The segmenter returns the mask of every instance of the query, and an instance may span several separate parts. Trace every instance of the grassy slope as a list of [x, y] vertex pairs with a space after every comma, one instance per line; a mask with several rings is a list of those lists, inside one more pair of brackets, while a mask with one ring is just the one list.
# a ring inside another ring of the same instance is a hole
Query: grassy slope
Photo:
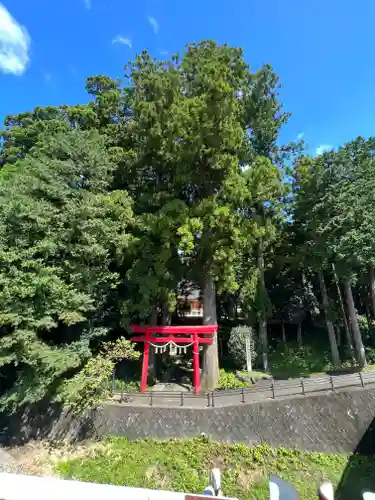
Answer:
[[[267, 445], [256, 446], [251, 448], [243, 445], [223, 445], [200, 438], [185, 440], [160, 441], [150, 440], [131, 442], [121, 438], [108, 438], [90, 451], [89, 455], [58, 462], [56, 471], [65, 477], [73, 477], [80, 480], [138, 487], [157, 488], [178, 491], [201, 493], [207, 485], [209, 469], [216, 466], [221, 468], [223, 476], [223, 494], [244, 500], [249, 499], [268, 499], [268, 485], [267, 478], [270, 473], [275, 473], [284, 479], [290, 480], [298, 489], [303, 499], [316, 499], [316, 487], [322, 480], [330, 479], [336, 486], [347, 469], [348, 456], [317, 453], [306, 453], [280, 448], [275, 450]], [[347, 483], [341, 497], [353, 500], [360, 497], [359, 493], [365, 487], [370, 489], [374, 485], [375, 469], [375, 459], [357, 456], [350, 459], [351, 467]]]

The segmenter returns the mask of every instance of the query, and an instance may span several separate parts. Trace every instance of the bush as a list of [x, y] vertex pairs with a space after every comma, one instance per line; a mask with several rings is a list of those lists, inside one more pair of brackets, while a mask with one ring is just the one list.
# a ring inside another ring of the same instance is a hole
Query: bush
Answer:
[[230, 335], [228, 343], [228, 350], [234, 364], [237, 368], [242, 370], [247, 368], [246, 353], [246, 339], [250, 339], [251, 353], [251, 358], [253, 363], [256, 358], [256, 354], [254, 338], [253, 331], [251, 327], [247, 326], [238, 326], [231, 329]]
[[77, 415], [83, 414], [98, 405], [110, 395], [110, 388], [109, 381], [115, 365], [113, 361], [100, 354], [91, 358], [77, 375], [65, 382], [63, 386], [61, 397], [62, 396], [64, 408], [69, 410], [72, 414]]
[[357, 317], [360, 330], [363, 341], [366, 344], [370, 344], [375, 336], [375, 321], [371, 319], [370, 328], [367, 319], [365, 315], [358, 315]]
[[74, 414], [78, 415], [83, 414], [95, 407], [109, 397], [111, 391], [109, 382], [115, 366], [115, 359], [139, 359], [140, 353], [134, 350], [134, 345], [128, 340], [122, 337], [115, 341], [104, 344], [99, 354], [88, 361], [78, 374], [64, 383], [60, 394], [60, 398], [63, 402], [64, 407]]
[[219, 375], [219, 386], [218, 388], [223, 390], [226, 389], [236, 389], [249, 386], [246, 382], [239, 380], [233, 372], [227, 372], [223, 369], [221, 369]]
[[138, 381], [130, 380], [126, 380], [116, 379], [115, 384], [116, 390], [126, 392], [126, 393], [133, 392], [139, 392], [140, 390], [140, 382]]
[[282, 349], [270, 350], [269, 357], [269, 370], [273, 377], [282, 379], [308, 376], [312, 373], [322, 373], [333, 369], [332, 365], [330, 361], [330, 351], [316, 348], [307, 345], [302, 347], [298, 347], [286, 346]]
[[375, 348], [365, 347], [366, 357], [367, 362], [371, 365], [375, 364]]

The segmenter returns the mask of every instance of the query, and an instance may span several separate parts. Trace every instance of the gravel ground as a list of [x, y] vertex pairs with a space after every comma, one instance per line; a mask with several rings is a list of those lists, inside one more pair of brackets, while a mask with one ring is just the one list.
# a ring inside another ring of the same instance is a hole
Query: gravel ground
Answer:
[[11, 455], [6, 451], [0, 447], [0, 472], [21, 472], [21, 468]]
[[66, 443], [62, 443], [54, 446], [47, 442], [41, 441], [31, 441], [22, 445], [10, 448], [0, 447], [0, 473], [5, 472], [48, 477], [55, 476], [54, 465], [56, 461], [81, 456], [85, 456], [98, 446], [98, 443], [89, 444], [85, 443], [80, 446]]

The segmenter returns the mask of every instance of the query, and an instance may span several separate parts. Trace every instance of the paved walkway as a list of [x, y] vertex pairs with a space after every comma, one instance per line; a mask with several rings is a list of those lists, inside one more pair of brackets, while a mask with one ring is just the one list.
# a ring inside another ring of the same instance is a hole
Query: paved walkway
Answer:
[[180, 407], [198, 408], [231, 406], [246, 403], [256, 402], [273, 399], [281, 399], [296, 396], [306, 396], [310, 394], [325, 393], [335, 391], [350, 390], [356, 388], [373, 388], [375, 384], [375, 372], [357, 373], [333, 376], [327, 376], [282, 380], [263, 380], [243, 389], [216, 391], [206, 394], [195, 395], [191, 393], [181, 392], [154, 392], [122, 394], [118, 392], [114, 394], [112, 400], [133, 406]]

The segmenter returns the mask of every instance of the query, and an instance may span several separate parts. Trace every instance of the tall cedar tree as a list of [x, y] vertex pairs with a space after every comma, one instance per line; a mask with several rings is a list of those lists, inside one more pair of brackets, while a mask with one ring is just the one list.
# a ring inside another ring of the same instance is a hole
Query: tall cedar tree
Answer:
[[[231, 265], [235, 257], [233, 245], [233, 215], [221, 192], [230, 177], [239, 173], [239, 157], [244, 141], [244, 133], [241, 121], [241, 105], [237, 94], [242, 90], [247, 79], [248, 69], [242, 57], [242, 51], [210, 41], [204, 41], [198, 44], [188, 45], [182, 59], [176, 56], [166, 64], [155, 61], [145, 52], [132, 64], [129, 75], [134, 89], [131, 105], [133, 110], [137, 154], [144, 181], [144, 196], [148, 211], [158, 214], [167, 203], [180, 207], [180, 222], [178, 232], [180, 239], [179, 255], [189, 257], [189, 263], [200, 270], [204, 302], [204, 323], [216, 323], [216, 283], [219, 279], [224, 286], [233, 279]], [[216, 336], [213, 344], [205, 349], [203, 362], [202, 387], [214, 389], [218, 381], [218, 350]]]

